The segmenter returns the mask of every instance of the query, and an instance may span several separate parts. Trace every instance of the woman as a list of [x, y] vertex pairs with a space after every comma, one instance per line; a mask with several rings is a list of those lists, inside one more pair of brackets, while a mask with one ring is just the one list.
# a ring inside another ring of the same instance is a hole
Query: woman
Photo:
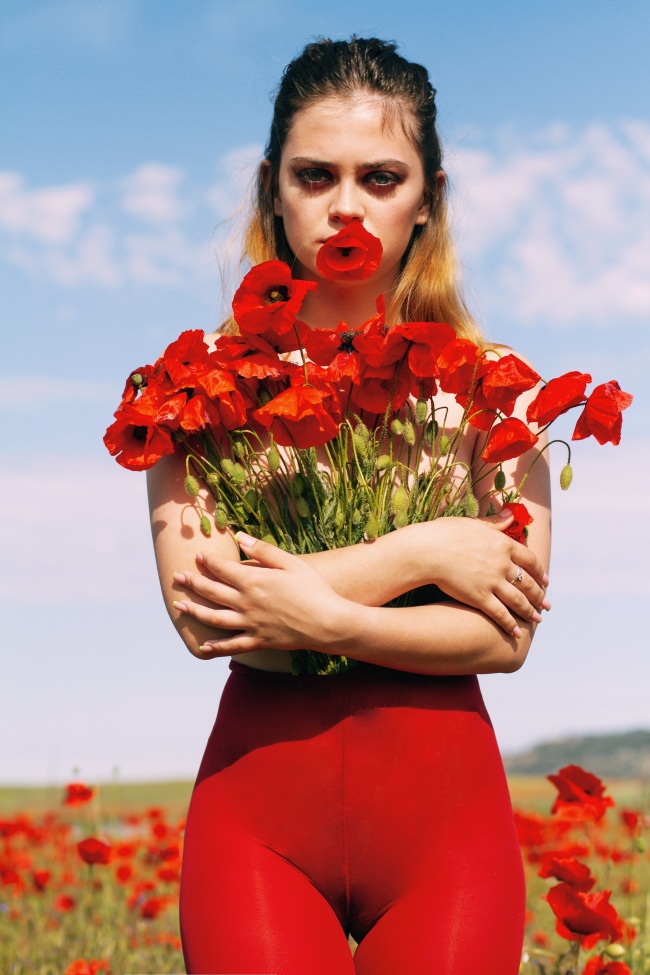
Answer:
[[[206, 543], [184, 516], [184, 458], [165, 458], [148, 473], [152, 520], [161, 585], [171, 617], [191, 653], [203, 659], [232, 654], [231, 671], [198, 777], [188, 816], [181, 897], [183, 943], [188, 972], [294, 975], [401, 975], [436, 971], [440, 975], [514, 975], [519, 966], [524, 914], [523, 876], [503, 768], [475, 675], [517, 670], [523, 663], [544, 607], [550, 536], [548, 470], [543, 456], [526, 479], [525, 502], [534, 519], [526, 546], [505, 534], [513, 519], [508, 508], [492, 519], [445, 518], [400, 529], [371, 543], [298, 558], [240, 534], [237, 543], [226, 532]], [[247, 252], [252, 263], [278, 258], [289, 262], [296, 277], [319, 282], [302, 305], [301, 316], [313, 329], [344, 320], [353, 328], [373, 315], [377, 293], [385, 293], [389, 321], [448, 321], [460, 336], [482, 341], [456, 289], [445, 207], [445, 177], [435, 125], [435, 95], [424, 68], [400, 58], [391, 43], [354, 38], [349, 42], [322, 41], [308, 46], [285, 71], [275, 105], [270, 141], [259, 173], [257, 205], [248, 230]], [[380, 266], [370, 279], [343, 283], [322, 280], [315, 265], [320, 246], [351, 221], [360, 221], [384, 246]], [[293, 677], [288, 652], [302, 647], [347, 655], [362, 664], [337, 677]], [[383, 605], [398, 595], [435, 582], [447, 597], [437, 603], [390, 609]], [[471, 465], [483, 449], [482, 435], [469, 427], [456, 459]], [[503, 467], [512, 484], [536, 457], [533, 451]], [[458, 421], [461, 411], [452, 396], [436, 398]], [[534, 392], [520, 398], [517, 411], [522, 416]], [[359, 943], [353, 959], [348, 946], [348, 934]]]

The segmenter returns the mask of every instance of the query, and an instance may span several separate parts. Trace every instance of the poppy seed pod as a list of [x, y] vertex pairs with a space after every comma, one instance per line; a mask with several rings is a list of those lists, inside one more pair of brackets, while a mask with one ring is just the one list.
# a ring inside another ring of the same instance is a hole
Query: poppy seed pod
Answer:
[[404, 426], [402, 422], [399, 418], [395, 418], [391, 423], [391, 431], [394, 435], [399, 436], [403, 435], [404, 430]]
[[379, 456], [376, 462], [376, 466], [378, 470], [382, 470], [388, 468], [391, 462], [391, 458], [388, 454], [384, 454]]
[[279, 453], [276, 447], [272, 446], [268, 451], [267, 455], [269, 467], [269, 470], [273, 473], [277, 472], [279, 468], [280, 464], [280, 458]]
[[205, 475], [205, 480], [207, 485], [213, 493], [218, 491], [219, 485], [219, 475], [213, 472], [211, 472]]
[[192, 475], [188, 474], [185, 479], [184, 484], [184, 488], [187, 494], [191, 497], [197, 497], [200, 488], [198, 480]]
[[396, 515], [407, 510], [409, 500], [409, 493], [403, 486], [399, 486], [395, 491], [390, 502], [392, 513]]
[[200, 530], [205, 536], [210, 537], [212, 533], [212, 530], [210, 522], [207, 516], [203, 513], [200, 520]]
[[369, 517], [366, 523], [365, 530], [365, 537], [367, 541], [373, 541], [378, 537], [379, 529], [379, 521], [374, 511]]
[[449, 452], [450, 442], [449, 438], [446, 434], [442, 434], [440, 438], [439, 449], [440, 455], [445, 456]]
[[479, 514], [479, 504], [476, 498], [471, 491], [468, 490], [463, 500], [463, 507], [467, 516], [471, 518], [476, 518]]
[[404, 423], [403, 428], [403, 436], [405, 441], [409, 446], [413, 446], [415, 442], [415, 429], [411, 421], [407, 419]]
[[225, 475], [229, 477], [232, 475], [233, 465], [233, 461], [225, 457], [221, 459], [220, 464], [222, 470]]
[[216, 506], [214, 516], [214, 520], [217, 528], [222, 530], [226, 528], [228, 524], [228, 513], [225, 505], [220, 501]]
[[246, 470], [238, 463], [233, 463], [230, 475], [231, 479], [236, 486], [242, 488], [246, 480]]
[[567, 491], [572, 481], [573, 474], [571, 465], [567, 463], [562, 469], [560, 476], [560, 485], [562, 490]]

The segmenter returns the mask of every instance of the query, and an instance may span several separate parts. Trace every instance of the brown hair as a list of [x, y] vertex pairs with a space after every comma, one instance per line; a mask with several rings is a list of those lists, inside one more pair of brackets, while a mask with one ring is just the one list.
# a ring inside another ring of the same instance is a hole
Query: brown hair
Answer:
[[274, 196], [283, 148], [297, 113], [309, 104], [327, 97], [349, 97], [366, 92], [386, 98], [386, 122], [393, 123], [399, 118], [407, 136], [420, 154], [423, 164], [426, 187], [431, 199], [431, 210], [426, 224], [416, 226], [402, 263], [402, 270], [395, 290], [387, 299], [388, 321], [446, 321], [463, 337], [482, 344], [482, 336], [463, 299], [457, 278], [457, 265], [447, 219], [446, 186], [439, 191], [437, 177], [442, 168], [442, 153], [436, 126], [435, 91], [423, 66], [406, 60], [396, 53], [396, 44], [373, 38], [353, 38], [348, 41], [321, 40], [310, 44], [285, 68], [276, 96], [269, 140], [264, 153], [269, 164], [267, 179], [257, 178], [255, 205], [245, 233], [245, 255], [254, 265], [267, 260], [279, 259], [291, 264], [294, 258], [286, 239], [282, 218], [274, 215]]

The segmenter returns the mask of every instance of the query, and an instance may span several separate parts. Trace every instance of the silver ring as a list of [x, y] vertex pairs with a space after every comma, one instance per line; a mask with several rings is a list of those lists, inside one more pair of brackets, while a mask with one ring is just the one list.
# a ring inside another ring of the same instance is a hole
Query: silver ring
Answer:
[[517, 570], [514, 578], [510, 581], [512, 585], [513, 584], [518, 584], [522, 582], [523, 578], [523, 570], [521, 566], [517, 566]]

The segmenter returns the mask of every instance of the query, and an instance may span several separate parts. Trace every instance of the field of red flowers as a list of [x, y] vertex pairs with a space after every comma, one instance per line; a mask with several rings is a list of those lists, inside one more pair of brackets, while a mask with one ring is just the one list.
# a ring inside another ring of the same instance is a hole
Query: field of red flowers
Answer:
[[[5, 975], [124, 975], [131, 973], [180, 973], [184, 971], [177, 922], [177, 903], [184, 824], [178, 805], [139, 807], [128, 812], [113, 806], [101, 816], [97, 790], [78, 781], [67, 786], [56, 807], [47, 812], [0, 813], [0, 972]], [[550, 778], [556, 790], [550, 812], [540, 810], [540, 789], [513, 785], [517, 827], [527, 874], [528, 894], [527, 928], [520, 975], [648, 975], [650, 971], [650, 933], [647, 926], [650, 903], [650, 860], [646, 839], [650, 821], [640, 802], [616, 804], [603, 783], [595, 776], [576, 766], [569, 766]]]

